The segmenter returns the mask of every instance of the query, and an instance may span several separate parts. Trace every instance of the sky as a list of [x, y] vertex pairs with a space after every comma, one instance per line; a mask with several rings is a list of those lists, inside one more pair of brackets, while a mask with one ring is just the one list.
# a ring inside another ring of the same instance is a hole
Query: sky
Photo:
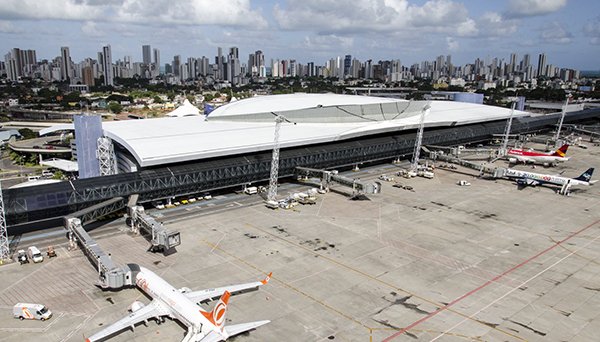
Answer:
[[322, 65], [328, 59], [349, 54], [362, 61], [400, 59], [404, 66], [450, 54], [454, 65], [470, 64], [477, 58], [508, 58], [514, 51], [519, 61], [525, 53], [531, 54], [531, 61], [536, 66], [538, 53], [546, 53], [548, 64], [582, 70], [600, 70], [600, 0], [303, 0], [9, 0], [0, 0], [0, 42], [5, 54], [13, 47], [36, 50], [38, 59], [51, 59], [60, 55], [60, 46], [68, 46], [73, 60], [77, 63], [87, 57], [95, 58], [104, 45], [111, 44], [113, 61], [130, 55], [133, 61], [142, 61], [142, 45], [147, 44], [161, 51], [161, 63], [170, 63], [175, 55], [180, 55], [184, 61], [189, 57], [207, 56], [213, 60], [218, 47], [223, 47], [224, 55], [232, 45], [239, 48], [241, 62], [246, 62], [249, 53], [262, 49], [267, 59], [296, 59], [299, 63], [314, 62]]

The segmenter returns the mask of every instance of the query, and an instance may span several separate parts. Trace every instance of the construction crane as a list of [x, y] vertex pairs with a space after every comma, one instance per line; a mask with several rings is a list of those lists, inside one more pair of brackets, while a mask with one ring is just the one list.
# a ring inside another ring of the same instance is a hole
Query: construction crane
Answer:
[[418, 132], [413, 153], [413, 160], [411, 166], [411, 171], [417, 171], [418, 168], [419, 158], [423, 136], [425, 116], [428, 115], [431, 107], [428, 102], [422, 109], [420, 119]]
[[272, 113], [275, 117], [274, 145], [273, 150], [271, 165], [269, 186], [267, 194], [267, 202], [274, 202], [277, 195], [278, 169], [279, 169], [279, 152], [280, 148], [279, 135], [281, 123], [288, 120], [283, 116]]

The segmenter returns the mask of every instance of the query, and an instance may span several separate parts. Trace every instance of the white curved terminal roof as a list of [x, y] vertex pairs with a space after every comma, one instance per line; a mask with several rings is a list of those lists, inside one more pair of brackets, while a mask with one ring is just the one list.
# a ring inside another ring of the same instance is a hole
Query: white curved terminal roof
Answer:
[[[221, 107], [225, 110], [214, 117], [210, 115], [207, 120], [202, 116], [104, 122], [103, 128], [106, 135], [129, 150], [140, 166], [144, 167], [268, 150], [273, 147], [274, 117], [270, 112], [277, 112], [286, 115], [286, 110], [296, 118], [301, 119], [302, 113], [318, 110], [311, 115], [318, 114], [320, 109], [315, 109], [315, 104], [323, 104], [323, 113], [333, 115], [329, 122], [299, 120], [295, 123], [282, 123], [280, 134], [281, 148], [342, 140], [384, 132], [418, 128], [421, 109], [427, 101], [407, 101], [363, 96], [294, 94], [252, 98]], [[446, 126], [504, 119], [510, 117], [510, 109], [467, 103], [444, 101], [432, 101], [430, 113], [425, 117], [426, 126]], [[357, 114], [373, 106], [378, 107], [401, 108], [400, 112]], [[43, 134], [55, 131], [73, 129], [71, 125], [58, 125], [39, 132]], [[227, 115], [236, 116], [236, 120], [226, 119]], [[331, 106], [360, 105], [353, 107], [335, 107]], [[257, 113], [261, 112], [267, 117], [263, 118]], [[528, 115], [524, 111], [515, 115]], [[346, 117], [339, 117], [340, 113], [345, 113]]]
[[267, 112], [279, 112], [311, 108], [341, 105], [360, 105], [399, 102], [409, 102], [404, 100], [376, 97], [350, 95], [293, 93], [289, 94], [265, 96], [258, 96], [237, 101], [219, 107], [209, 114], [211, 118], [220, 116], [239, 115]]

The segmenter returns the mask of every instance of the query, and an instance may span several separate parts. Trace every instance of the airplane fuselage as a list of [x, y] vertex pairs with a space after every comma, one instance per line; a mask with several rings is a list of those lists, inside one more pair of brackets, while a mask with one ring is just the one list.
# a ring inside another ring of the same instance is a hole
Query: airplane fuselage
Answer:
[[201, 314], [201, 308], [195, 303], [194, 303], [182, 293], [153, 272], [143, 267], [140, 267], [141, 271], [136, 276], [136, 285], [154, 299], [158, 301], [170, 310], [170, 316], [179, 320], [191, 329], [199, 333], [205, 325], [210, 322]]
[[535, 181], [541, 184], [546, 183], [558, 185], [563, 185], [567, 183], [571, 185], [590, 185], [590, 183], [588, 182], [566, 177], [557, 176], [545, 174], [541, 174], [524, 171], [515, 170], [511, 169], [506, 169], [505, 176], [510, 178], [519, 179], [523, 179]]
[[551, 163], [564, 162], [569, 160], [569, 158], [565, 157], [550, 155], [541, 153], [533, 152], [527, 152], [527, 151], [511, 149], [507, 154], [508, 158], [513, 158], [520, 162], [527, 163], [527, 162], [532, 163]]

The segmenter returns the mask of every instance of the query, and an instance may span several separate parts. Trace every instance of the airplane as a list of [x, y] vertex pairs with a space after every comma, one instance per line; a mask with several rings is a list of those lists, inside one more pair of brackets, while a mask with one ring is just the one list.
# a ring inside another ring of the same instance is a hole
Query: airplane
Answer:
[[568, 194], [570, 187], [581, 185], [588, 186], [594, 184], [596, 181], [591, 180], [594, 168], [590, 168], [579, 176], [575, 178], [564, 177], [556, 175], [539, 174], [530, 172], [511, 169], [506, 169], [504, 175], [506, 177], [510, 179], [515, 179], [517, 183], [520, 187], [529, 186], [535, 186], [545, 184], [549, 184], [558, 185], [562, 187], [560, 191], [561, 194]]
[[[256, 328], [270, 322], [266, 320], [225, 326], [225, 316], [229, 299], [231, 295], [255, 290], [259, 287], [267, 284], [271, 277], [271, 272], [264, 280], [249, 283], [195, 291], [185, 288], [177, 289], [150, 270], [136, 264], [129, 264], [130, 269], [135, 270], [135, 284], [153, 299], [147, 306], [136, 300], [131, 306], [132, 313], [89, 337], [84, 341], [89, 342], [105, 340], [128, 328], [133, 329], [136, 324], [143, 322], [144, 324], [150, 319], [156, 319], [158, 324], [164, 321], [164, 317], [178, 320], [189, 328], [182, 342], [210, 342], [225, 341], [230, 337]], [[206, 312], [198, 304], [221, 297], [211, 312]]]
[[528, 151], [521, 149], [509, 149], [506, 156], [510, 163], [515, 164], [519, 162], [525, 163], [540, 164], [554, 164], [560, 162], [564, 162], [569, 160], [569, 158], [565, 156], [569, 145], [565, 144], [558, 149], [552, 153], [545, 153], [533, 151]]

